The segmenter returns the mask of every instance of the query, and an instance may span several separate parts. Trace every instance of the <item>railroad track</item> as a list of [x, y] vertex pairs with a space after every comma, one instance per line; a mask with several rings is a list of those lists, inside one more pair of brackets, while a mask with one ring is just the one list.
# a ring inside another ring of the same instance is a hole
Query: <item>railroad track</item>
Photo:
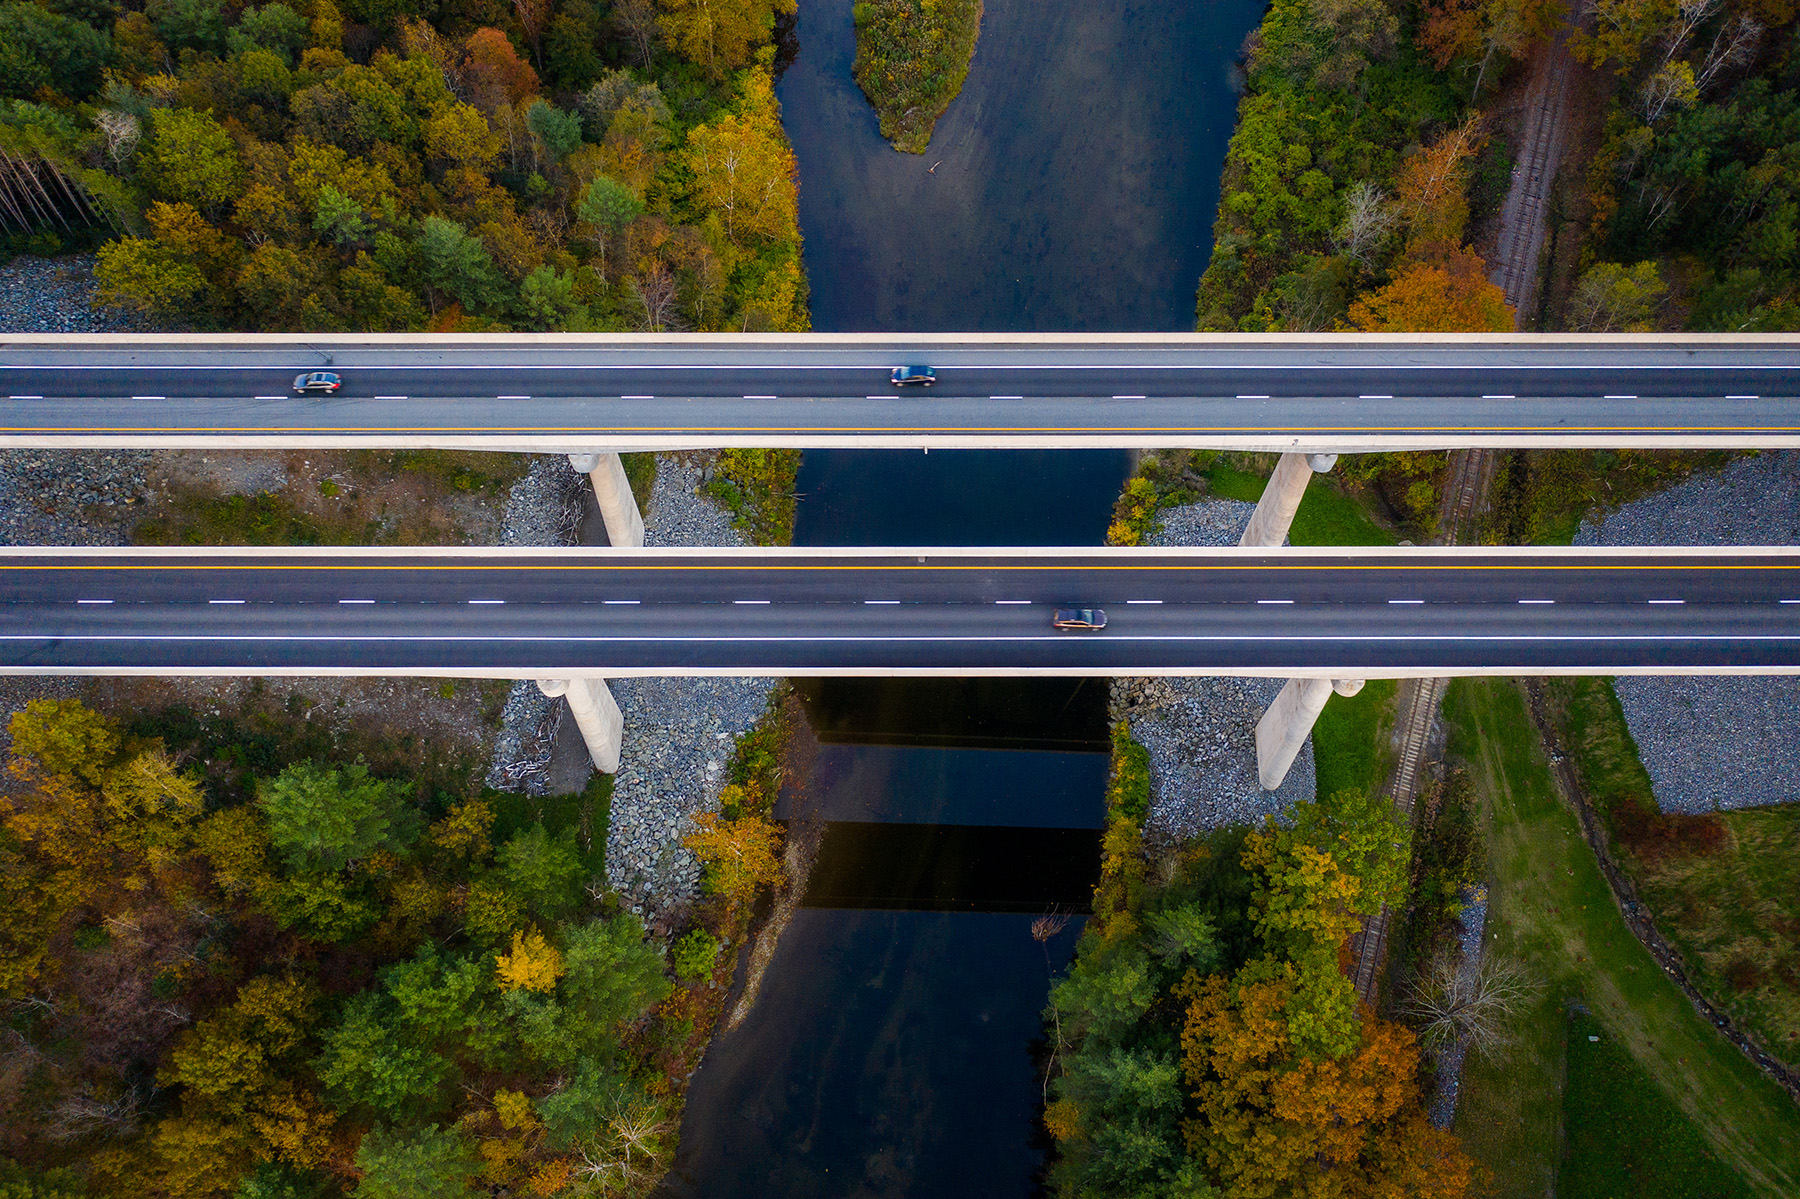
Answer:
[[1550, 194], [1562, 155], [1573, 61], [1565, 43], [1569, 28], [1563, 27], [1541, 57], [1527, 90], [1519, 151], [1509, 191], [1502, 207], [1493, 281], [1501, 287], [1507, 301], [1521, 317], [1528, 311], [1539, 280], [1538, 266], [1547, 232]]
[[[1397, 809], [1413, 824], [1417, 798], [1428, 761], [1430, 735], [1448, 685], [1447, 678], [1403, 679], [1397, 694], [1397, 761], [1385, 789]], [[1437, 542], [1453, 545], [1472, 539], [1499, 461], [1492, 451], [1472, 450], [1451, 453], [1447, 482], [1439, 513]], [[1384, 906], [1352, 940], [1354, 966], [1351, 975], [1361, 1001], [1374, 1005], [1378, 997], [1380, 976], [1385, 963], [1391, 912]]]

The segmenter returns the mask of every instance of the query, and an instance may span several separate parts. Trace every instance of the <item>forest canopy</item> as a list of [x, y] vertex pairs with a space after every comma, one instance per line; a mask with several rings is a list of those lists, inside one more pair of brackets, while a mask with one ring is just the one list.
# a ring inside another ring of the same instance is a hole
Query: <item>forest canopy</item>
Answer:
[[8, 0], [0, 19], [0, 145], [45, 158], [78, 184], [125, 233], [99, 247], [100, 298], [158, 321], [214, 328], [339, 331], [629, 330], [804, 330], [808, 325], [795, 202], [795, 163], [781, 128], [770, 72], [775, 9], [768, 0], [622, 0], [609, 8], [586, 0], [484, 0], [458, 5], [402, 0], [274, 0], [255, 6], [220, 0], [149, 0], [140, 12], [103, 0]]

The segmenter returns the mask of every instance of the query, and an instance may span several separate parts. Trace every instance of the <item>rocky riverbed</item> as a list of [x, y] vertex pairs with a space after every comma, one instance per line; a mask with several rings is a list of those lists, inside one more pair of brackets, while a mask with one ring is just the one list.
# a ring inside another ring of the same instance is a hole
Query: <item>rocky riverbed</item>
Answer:
[[[1661, 809], [1689, 813], [1791, 802], [1800, 799], [1800, 678], [1788, 676], [1620, 676], [1613, 685]], [[1577, 545], [1789, 545], [1800, 543], [1800, 452], [1785, 451], [1745, 457], [1714, 474], [1697, 477], [1583, 523], [1574, 540]]]
[[[1254, 731], [1257, 720], [1282, 686], [1282, 680], [1211, 678], [1132, 678], [1115, 680], [1112, 695], [1113, 716], [1129, 718], [1134, 738], [1148, 750], [1151, 766], [1151, 809], [1147, 827], [1153, 834], [1175, 838], [1230, 824], [1255, 823], [1315, 794], [1314, 753], [1309, 739], [1279, 790], [1266, 793], [1258, 782]], [[1159, 528], [1145, 543], [1163, 546], [1235, 546], [1256, 505], [1233, 500], [1213, 499], [1164, 511]]]

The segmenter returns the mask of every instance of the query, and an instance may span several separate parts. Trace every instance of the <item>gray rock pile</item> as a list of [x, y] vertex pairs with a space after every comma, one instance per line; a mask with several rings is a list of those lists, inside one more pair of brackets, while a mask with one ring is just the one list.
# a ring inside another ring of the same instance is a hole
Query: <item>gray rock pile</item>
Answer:
[[[1614, 686], [1660, 807], [1666, 812], [1697, 812], [1791, 802], [1800, 799], [1800, 679], [1788, 676], [1620, 676]], [[1579, 545], [1788, 545], [1800, 543], [1800, 453], [1787, 451], [1740, 459], [1716, 474], [1695, 477], [1655, 495], [1626, 505], [1580, 527], [1574, 542]]]
[[[1115, 680], [1112, 694], [1113, 717], [1130, 719], [1134, 737], [1148, 750], [1151, 767], [1151, 808], [1148, 832], [1175, 838], [1234, 823], [1255, 823], [1297, 801], [1311, 799], [1315, 791], [1314, 763], [1310, 739], [1277, 792], [1263, 792], [1257, 777], [1254, 731], [1257, 720], [1283, 684], [1280, 680], [1221, 678], [1135, 678]], [[1158, 531], [1145, 540], [1159, 546], [1235, 546], [1256, 506], [1247, 502], [1213, 499], [1164, 511]]]

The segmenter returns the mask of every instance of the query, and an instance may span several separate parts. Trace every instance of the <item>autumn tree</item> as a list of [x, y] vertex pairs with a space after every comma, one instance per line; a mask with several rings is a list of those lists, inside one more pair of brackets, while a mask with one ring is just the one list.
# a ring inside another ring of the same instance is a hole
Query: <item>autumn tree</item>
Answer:
[[658, 21], [665, 43], [677, 54], [703, 68], [715, 80], [750, 64], [753, 49], [769, 40], [778, 14], [785, 15], [795, 12], [798, 0], [657, 0], [661, 10]]
[[781, 132], [772, 87], [765, 73], [755, 72], [741, 110], [709, 126], [693, 129], [688, 140], [686, 161], [694, 176], [696, 200], [721, 220], [728, 239], [742, 247], [764, 241], [790, 238], [797, 225], [796, 161]]
[[555, 990], [557, 980], [564, 972], [563, 955], [535, 928], [528, 933], [514, 931], [510, 953], [496, 955], [496, 975], [502, 990], [524, 989], [533, 991], [548, 992]]
[[1434, 260], [1403, 263], [1389, 284], [1352, 303], [1349, 314], [1351, 323], [1360, 330], [1384, 332], [1430, 331], [1437, 332], [1509, 332], [1515, 328], [1515, 317], [1500, 288], [1485, 277], [1485, 264], [1472, 250], [1461, 248], [1443, 253]]
[[777, 884], [784, 877], [780, 860], [781, 832], [779, 827], [758, 815], [746, 814], [727, 821], [715, 813], [703, 813], [694, 819], [695, 831], [684, 838], [683, 844], [693, 851], [704, 867], [704, 886], [709, 893], [721, 896], [734, 905], [752, 902], [762, 886]]
[[1285, 1015], [1291, 1008], [1290, 984], [1280, 980], [1231, 981], [1191, 973], [1176, 992], [1189, 1005], [1181, 1035], [1182, 1073], [1191, 1088], [1198, 1112], [1184, 1127], [1188, 1145], [1223, 1191], [1234, 1196], [1408, 1195], [1424, 1199], [1458, 1199], [1469, 1191], [1473, 1167], [1451, 1136], [1430, 1126], [1418, 1101], [1416, 1043], [1410, 1031], [1364, 1012], [1352, 1044], [1343, 1054], [1306, 1054], [1294, 1041]]
[[1653, 331], [1655, 312], [1667, 289], [1654, 262], [1646, 261], [1629, 266], [1616, 263], [1599, 263], [1583, 274], [1570, 297], [1567, 312], [1568, 328], [1580, 332]]
[[363, 1176], [355, 1191], [356, 1199], [473, 1199], [476, 1193], [470, 1179], [479, 1170], [479, 1159], [458, 1129], [431, 1125], [409, 1132], [378, 1125], [364, 1136], [356, 1154], [356, 1164]]
[[152, 134], [148, 145], [146, 166], [159, 191], [169, 200], [187, 203], [204, 212], [215, 214], [238, 193], [243, 173], [236, 148], [226, 129], [207, 113], [184, 108], [156, 109], [150, 111]]

